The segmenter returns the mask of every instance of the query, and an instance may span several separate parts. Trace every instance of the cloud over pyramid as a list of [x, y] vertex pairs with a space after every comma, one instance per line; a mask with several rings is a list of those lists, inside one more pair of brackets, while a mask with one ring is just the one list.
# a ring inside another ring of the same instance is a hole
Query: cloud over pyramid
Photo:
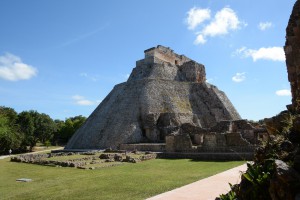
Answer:
[[144, 51], [145, 58], [136, 62], [136, 66], [133, 70], [127, 82], [116, 85], [113, 89], [88, 118], [81, 128], [76, 132], [67, 144], [66, 149], [92, 149], [119, 148], [121, 144], [138, 143], [152, 143], [165, 142], [165, 137], [178, 129], [182, 124], [187, 123], [203, 128], [210, 128], [214, 126], [219, 122], [225, 120], [239, 120], [240, 116], [223, 91], [219, 91], [217, 87], [206, 82], [206, 75], [204, 66], [183, 55], [179, 55], [175, 53], [169, 48], [159, 45]]

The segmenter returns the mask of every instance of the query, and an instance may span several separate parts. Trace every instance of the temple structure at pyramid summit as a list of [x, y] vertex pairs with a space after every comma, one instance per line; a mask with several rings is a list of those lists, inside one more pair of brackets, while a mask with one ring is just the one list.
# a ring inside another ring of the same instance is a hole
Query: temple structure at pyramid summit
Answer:
[[176, 54], [169, 48], [160, 45], [146, 50], [144, 59], [138, 60], [130, 76], [126, 82], [116, 85], [113, 89], [88, 118], [81, 128], [76, 132], [66, 145], [65, 149], [104, 149], [109, 148], [131, 150], [129, 149], [160, 151], [175, 152], [228, 151], [233, 149], [237, 151], [251, 151], [260, 134], [261, 130], [253, 127], [248, 121], [242, 119], [226, 95], [215, 86], [206, 81], [205, 66], [185, 56]]

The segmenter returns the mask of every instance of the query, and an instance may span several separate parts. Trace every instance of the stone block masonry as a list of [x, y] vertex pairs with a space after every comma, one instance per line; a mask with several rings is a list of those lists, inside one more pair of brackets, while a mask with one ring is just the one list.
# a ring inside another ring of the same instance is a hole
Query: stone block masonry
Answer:
[[[240, 116], [225, 94], [216, 87], [206, 82], [206, 75], [204, 65], [200, 64], [185, 56], [174, 53], [170, 48], [159, 45], [145, 51], [145, 58], [136, 62], [136, 66], [133, 70], [127, 82], [116, 85], [113, 89], [88, 118], [81, 128], [75, 133], [66, 146], [66, 149], [91, 149], [120, 148], [124, 144], [151, 143], [165, 143], [168, 136], [173, 134], [175, 142], [174, 148], [183, 151], [192, 147], [191, 140], [197, 139], [199, 144], [203, 139], [202, 135], [182, 136], [177, 136], [180, 129], [181, 125], [188, 123], [195, 127], [202, 129], [208, 129], [217, 125], [220, 121], [227, 120], [240, 120]], [[181, 142], [183, 138], [185, 142]]]

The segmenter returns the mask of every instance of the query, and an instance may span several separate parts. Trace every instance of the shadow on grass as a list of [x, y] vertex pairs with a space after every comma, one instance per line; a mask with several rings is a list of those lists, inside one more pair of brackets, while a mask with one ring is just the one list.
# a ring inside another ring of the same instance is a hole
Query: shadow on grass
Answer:
[[253, 159], [253, 154], [251, 153], [236, 153], [238, 152], [230, 153], [179, 153], [181, 152], [175, 153], [162, 153], [157, 155], [157, 158], [160, 159], [178, 160], [181, 159], [189, 159], [190, 161], [197, 162], [217, 162], [236, 161], [252, 161]]
[[248, 161], [252, 161], [250, 160], [243, 159], [233, 160], [225, 160], [209, 159], [197, 159], [181, 158], [158, 158], [156, 159], [171, 160], [173, 161], [186, 159], [190, 162], [209, 162], [207, 163], [212, 162], [221, 162], [219, 163], [225, 162], [240, 161], [246, 162]]

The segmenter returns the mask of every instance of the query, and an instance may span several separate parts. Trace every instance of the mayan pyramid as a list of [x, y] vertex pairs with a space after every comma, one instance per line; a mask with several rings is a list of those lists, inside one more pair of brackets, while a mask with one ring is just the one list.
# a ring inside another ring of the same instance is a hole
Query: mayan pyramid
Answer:
[[171, 133], [178, 128], [181, 124], [188, 123], [201, 128], [210, 128], [214, 126], [219, 122], [225, 120], [239, 120], [240, 116], [223, 91], [219, 91], [217, 87], [206, 82], [206, 75], [204, 66], [183, 55], [179, 55], [175, 53], [169, 48], [159, 45], [144, 51], [145, 58], [136, 62], [136, 66], [133, 70], [129, 78], [126, 82], [116, 85], [113, 89], [88, 118], [81, 128], [72, 137], [67, 144], [66, 149], [93, 149], [118, 148], [121, 144], [140, 143], [157, 143], [165, 141], [165, 136]]

